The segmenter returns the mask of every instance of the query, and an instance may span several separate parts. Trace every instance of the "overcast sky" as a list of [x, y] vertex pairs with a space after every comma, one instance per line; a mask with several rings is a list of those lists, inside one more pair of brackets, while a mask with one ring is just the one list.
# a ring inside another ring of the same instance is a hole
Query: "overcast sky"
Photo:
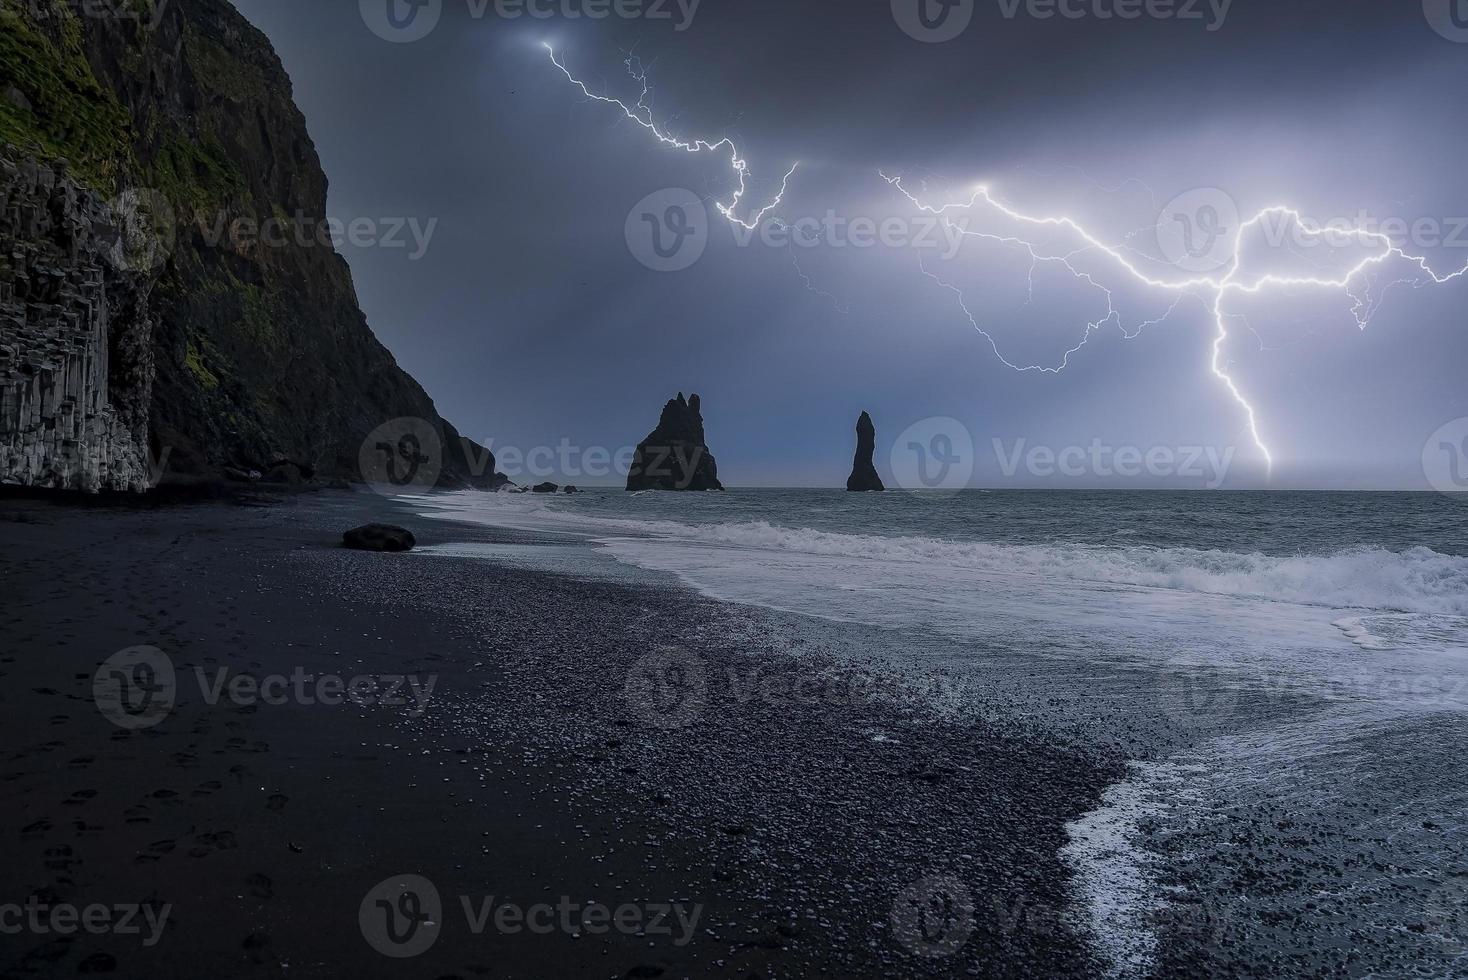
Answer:
[[[1001, 241], [961, 238], [957, 252], [879, 172], [900, 173], [924, 203], [967, 198], [981, 182], [1004, 204], [1032, 216], [1073, 216], [1152, 277], [1188, 276], [1153, 260], [1176, 259], [1218, 277], [1217, 232], [1268, 205], [1290, 204], [1318, 222], [1366, 219], [1445, 271], [1468, 264], [1468, 190], [1462, 183], [1468, 128], [1468, 12], [1436, 0], [1212, 0], [1070, 0], [1067, 17], [1042, 0], [967, 0], [919, 19], [918, 0], [760, 0], [644, 1], [640, 18], [585, 19], [581, 0], [535, 0], [547, 17], [508, 17], [521, 3], [431, 0], [414, 15], [406, 0], [235, 0], [278, 48], [328, 173], [335, 218], [415, 219], [427, 248], [344, 247], [372, 328], [464, 433], [503, 447], [623, 447], [642, 439], [677, 390], [702, 394], [710, 444], [728, 485], [842, 485], [849, 468], [855, 418], [865, 408], [877, 420], [880, 470], [886, 446], [909, 425], [938, 416], [961, 420], [976, 445], [975, 486], [1070, 485], [1004, 465], [1017, 446], [1235, 451], [1226, 486], [1259, 486], [1264, 470], [1242, 406], [1210, 368], [1215, 329], [1207, 289], [1185, 297], [1162, 323], [1178, 294], [1141, 286], [1126, 269], [1063, 231], [1026, 232], [1046, 256], [1075, 253], [1070, 270]], [[1468, 277], [1438, 288], [1394, 287], [1363, 331], [1343, 290], [1285, 289], [1228, 298], [1223, 360], [1275, 460], [1271, 486], [1424, 486], [1423, 449], [1436, 429], [1468, 413]], [[679, 139], [735, 140], [751, 171], [746, 203], [759, 209], [799, 161], [776, 217], [821, 231], [792, 248], [774, 224], [743, 243], [713, 206], [735, 191], [727, 153], [679, 153], [608, 105], [589, 101], [550, 63], [543, 41], [593, 90], [635, 102], [641, 88], [621, 64], [631, 49], [647, 67], [656, 123]], [[1294, 248], [1287, 221], [1250, 248], [1245, 278], [1272, 271], [1326, 278], [1360, 259], [1355, 249]], [[668, 190], [687, 189], [706, 202], [667, 263], [652, 251], [653, 224], [670, 219]], [[1004, 236], [1021, 229], [991, 209], [949, 213], [972, 231]], [[1120, 313], [1069, 355], [1106, 311], [1109, 288]], [[887, 240], [863, 248], [861, 229], [889, 220]]]

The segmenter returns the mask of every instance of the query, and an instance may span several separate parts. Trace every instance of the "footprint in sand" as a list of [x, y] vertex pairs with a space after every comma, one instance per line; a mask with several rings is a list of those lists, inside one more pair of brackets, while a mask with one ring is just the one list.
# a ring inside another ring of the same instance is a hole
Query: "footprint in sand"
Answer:
[[44, 866], [50, 870], [66, 872], [70, 870], [71, 866], [78, 862], [71, 847], [67, 845], [63, 845], [44, 849]]
[[270, 796], [267, 801], [267, 809], [276, 812], [283, 810], [289, 801], [289, 797], [285, 795], [276, 793]]
[[196, 845], [188, 852], [190, 857], [197, 858], [203, 858], [219, 851], [235, 849], [237, 845], [233, 831], [222, 831], [215, 833], [206, 833], [198, 835]]
[[83, 789], [75, 792], [69, 797], [63, 801], [63, 805], [72, 806], [83, 806], [98, 795], [98, 791], [94, 789]]
[[174, 851], [177, 845], [177, 841], [173, 839], [166, 839], [151, 843], [147, 850], [136, 855], [134, 860], [134, 864], [146, 864], [158, 862], [165, 856]]

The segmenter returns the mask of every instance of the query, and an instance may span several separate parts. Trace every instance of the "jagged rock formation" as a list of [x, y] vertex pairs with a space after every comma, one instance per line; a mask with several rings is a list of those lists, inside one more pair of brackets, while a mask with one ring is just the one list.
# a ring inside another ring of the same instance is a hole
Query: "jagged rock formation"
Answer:
[[864, 410], [858, 419], [856, 427], [857, 443], [852, 472], [847, 481], [846, 489], [853, 492], [884, 491], [885, 488], [874, 466], [873, 459], [875, 448], [875, 427], [869, 414]]
[[663, 409], [657, 428], [637, 447], [628, 477], [627, 490], [723, 490], [718, 479], [716, 461], [706, 445], [700, 399], [696, 393], [686, 400], [681, 392], [673, 399]]
[[[146, 459], [164, 459], [163, 482], [212, 481], [232, 474], [286, 481], [364, 480], [358, 457], [369, 434], [396, 419], [423, 419], [435, 431], [442, 454], [438, 486], [502, 486], [489, 451], [461, 437], [372, 334], [358, 305], [349, 269], [323, 235], [328, 185], [283, 68], [266, 38], [224, 0], [132, 3], [140, 17], [85, 17], [71, 4], [0, 2], [0, 134], [15, 170], [1, 173], [0, 332], [0, 481], [57, 486], [138, 488]], [[127, 237], [143, 237], [146, 247], [115, 249], [110, 269], [96, 261], [109, 218]], [[248, 234], [273, 222], [282, 235]]]
[[147, 439], [148, 410], [153, 379], [152, 340], [154, 317], [147, 302], [152, 278], [131, 274], [110, 260], [121, 234], [108, 204], [45, 164], [5, 151], [0, 153], [0, 483], [89, 491], [141, 491], [151, 484]]

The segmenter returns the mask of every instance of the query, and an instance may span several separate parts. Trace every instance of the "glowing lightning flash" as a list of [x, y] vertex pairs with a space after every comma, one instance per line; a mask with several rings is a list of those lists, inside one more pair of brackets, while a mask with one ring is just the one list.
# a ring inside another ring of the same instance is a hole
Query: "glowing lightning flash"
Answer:
[[[1230, 336], [1225, 302], [1230, 293], [1257, 295], [1272, 287], [1308, 287], [1343, 290], [1355, 303], [1351, 312], [1363, 330], [1379, 305], [1354, 292], [1352, 284], [1368, 270], [1398, 258], [1419, 268], [1436, 285], [1468, 275], [1468, 265], [1448, 275], [1437, 275], [1425, 257], [1407, 254], [1386, 235], [1357, 228], [1323, 229], [1308, 222], [1298, 210], [1283, 206], [1266, 207], [1241, 225], [1233, 241], [1233, 251], [1226, 275], [1162, 278], [1145, 273], [1126, 253], [1131, 250], [1106, 244], [1070, 217], [1038, 217], [1020, 212], [995, 198], [987, 186], [979, 186], [967, 201], [935, 207], [922, 202], [904, 187], [901, 176], [890, 177], [882, 172], [881, 176], [921, 211], [934, 215], [961, 234], [1028, 251], [1031, 261], [1030, 288], [1033, 296], [1033, 273], [1040, 263], [1057, 263], [1106, 297], [1107, 315], [1089, 322], [1079, 343], [1065, 352], [1058, 366], [1018, 365], [1004, 358], [995, 339], [980, 326], [966, 304], [962, 291], [923, 267], [923, 274], [954, 293], [971, 324], [989, 341], [999, 359], [1012, 370], [1059, 373], [1069, 365], [1070, 357], [1087, 344], [1094, 331], [1114, 322], [1130, 340], [1144, 329], [1166, 320], [1189, 296], [1205, 300], [1217, 326], [1209, 366], [1244, 411], [1252, 438], [1272, 472], [1274, 459], [1260, 432], [1257, 412], [1224, 366], [1224, 348]], [[1244, 236], [1273, 215], [1291, 220], [1312, 237], [1344, 236], [1381, 249], [1336, 279], [1266, 274], [1250, 281], [1243, 274]], [[737, 216], [751, 179], [748, 165], [735, 143], [727, 137], [715, 142], [681, 139], [668, 134], [654, 122], [647, 102], [650, 90], [646, 74], [633, 56], [625, 61], [629, 72], [643, 87], [635, 106], [610, 96], [597, 94], [573, 76], [548, 43], [543, 45], [553, 65], [590, 100], [616, 106], [633, 122], [652, 133], [660, 143], [690, 153], [726, 151], [738, 186], [728, 202], [714, 202], [725, 219], [749, 231], [757, 230], [768, 214], [781, 205], [798, 162], [787, 172], [774, 199], [747, 219]], [[1095, 251], [1105, 255], [1135, 281], [1147, 287], [1179, 294], [1163, 317], [1139, 323], [1128, 332], [1109, 288], [1070, 263], [1078, 254]], [[1021, 237], [972, 230], [951, 223], [949, 211], [971, 211], [983, 204], [1021, 226], [1064, 229], [1079, 237], [1084, 246], [1064, 254], [1050, 254], [1041, 244]], [[836, 301], [813, 286], [796, 261], [796, 268], [810, 289]], [[1422, 283], [1420, 279], [1402, 279], [1385, 286]], [[770, 220], [783, 225], [779, 216]]]
[[[1342, 290], [1355, 301], [1352, 311], [1359, 327], [1365, 329], [1376, 307], [1369, 307], [1365, 298], [1352, 291], [1352, 283], [1369, 269], [1397, 258], [1416, 266], [1437, 285], [1468, 275], [1468, 266], [1443, 276], [1433, 271], [1425, 257], [1408, 255], [1384, 234], [1359, 229], [1324, 229], [1308, 222], [1298, 210], [1283, 206], [1267, 207], [1242, 224], [1233, 242], [1232, 258], [1225, 275], [1170, 279], [1146, 275], [1121, 249], [1101, 242], [1071, 217], [1037, 217], [1020, 212], [998, 201], [986, 186], [978, 187], [968, 201], [934, 207], [923, 203], [903, 186], [901, 176], [889, 177], [883, 172], [881, 176], [920, 210], [938, 217], [949, 227], [955, 227], [946, 216], [952, 210], [971, 211], [983, 203], [1019, 225], [1068, 229], [1085, 243], [1085, 247], [1063, 255], [1042, 254], [1039, 244], [1020, 238], [957, 228], [960, 234], [1027, 249], [1033, 262], [1055, 262], [1063, 265], [1075, 276], [1102, 291], [1108, 299], [1107, 316], [1089, 323], [1081, 343], [1067, 351], [1059, 367], [1018, 366], [999, 356], [1011, 369], [1058, 373], [1068, 365], [1070, 355], [1080, 349], [1101, 325], [1114, 321], [1121, 325], [1111, 291], [1069, 263], [1071, 258], [1083, 251], [1098, 251], [1111, 259], [1136, 281], [1148, 287], [1182, 293], [1164, 317], [1139, 325], [1138, 330], [1167, 318], [1186, 295], [1201, 289], [1212, 291], [1210, 307], [1217, 329], [1212, 349], [1211, 368], [1244, 411], [1252, 438], [1272, 471], [1273, 457], [1260, 432], [1257, 413], [1223, 365], [1223, 348], [1229, 338], [1225, 300], [1231, 291], [1256, 296], [1270, 287], [1310, 287]], [[1292, 220], [1311, 237], [1342, 236], [1380, 247], [1380, 251], [1365, 259], [1337, 279], [1264, 274], [1249, 282], [1242, 274], [1245, 235], [1273, 215]], [[999, 355], [996, 341], [980, 327], [962, 299], [962, 292], [923, 268], [924, 273], [959, 296], [960, 305], [973, 326], [988, 339]], [[1406, 278], [1390, 285], [1420, 281]]]
[[652, 133], [660, 143], [691, 153], [712, 152], [724, 149], [730, 153], [730, 166], [737, 178], [737, 188], [728, 204], [714, 201], [716, 208], [727, 220], [749, 231], [757, 230], [767, 214], [782, 204], [789, 182], [799, 165], [797, 161], [785, 175], [779, 193], [772, 201], [746, 221], [737, 217], [737, 211], [748, 189], [749, 169], [738, 148], [729, 137], [711, 143], [704, 140], [686, 141], [667, 134], [652, 120], [652, 109], [645, 104], [650, 91], [645, 72], [639, 70], [630, 56], [625, 63], [629, 72], [642, 86], [642, 91], [634, 108], [618, 99], [594, 93], [585, 84], [570, 73], [549, 43], [542, 43], [551, 61], [588, 99], [619, 107], [627, 118]]

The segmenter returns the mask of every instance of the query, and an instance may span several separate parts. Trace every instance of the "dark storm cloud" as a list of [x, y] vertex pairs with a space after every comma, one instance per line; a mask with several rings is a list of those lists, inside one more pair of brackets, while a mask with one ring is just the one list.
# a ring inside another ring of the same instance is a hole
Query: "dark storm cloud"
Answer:
[[[930, 44], [904, 33], [891, 3], [727, 0], [661, 4], [665, 17], [568, 17], [587, 8], [540, 0], [540, 18], [477, 0], [447, 0], [419, 11], [419, 40], [383, 40], [388, 0], [235, 0], [280, 50], [329, 175], [333, 215], [438, 219], [426, 251], [346, 247], [373, 328], [466, 432], [504, 446], [625, 447], [650, 430], [662, 401], [680, 389], [700, 391], [725, 482], [841, 485], [850, 459], [851, 425], [865, 407], [886, 439], [925, 416], [955, 416], [972, 431], [981, 458], [977, 483], [1007, 484], [991, 444], [1237, 447], [1236, 480], [1248, 483], [1255, 459], [1240, 409], [1207, 368], [1213, 326], [1198, 303], [1130, 341], [1111, 328], [1097, 333], [1063, 375], [1009, 372], [948, 293], [924, 276], [913, 247], [791, 249], [738, 241], [715, 219], [705, 253], [687, 270], [657, 273], [636, 261], [623, 236], [633, 205], [668, 187], [726, 201], [732, 192], [725, 158], [672, 153], [607, 106], [586, 103], [546, 59], [545, 41], [595, 90], [636, 98], [620, 61], [633, 50], [649, 68], [657, 119], [682, 137], [736, 137], [755, 178], [748, 201], [763, 202], [798, 159], [782, 215], [810, 220], [909, 217], [913, 208], [877, 175], [878, 167], [929, 177], [952, 192], [984, 179], [1033, 212], [1077, 211], [1110, 241], [1156, 221], [1161, 203], [1194, 188], [1222, 188], [1245, 211], [1288, 200], [1315, 217], [1436, 218], [1445, 229], [1468, 205], [1461, 183], [1468, 51], [1416, 1], [1150, 3], [979, 1], [958, 37]], [[1468, 413], [1459, 367], [1468, 351], [1462, 323], [1468, 285], [1397, 291], [1364, 333], [1341, 294], [1309, 293], [1248, 305], [1228, 355], [1280, 458], [1277, 483], [1420, 484], [1423, 440], [1444, 422]], [[1002, 255], [979, 250], [943, 267], [979, 295], [1003, 348], [1053, 362], [1083, 334], [1087, 299], [1072, 286], [1040, 281], [1032, 304]], [[1468, 242], [1423, 244], [1443, 266], [1468, 261]]]

